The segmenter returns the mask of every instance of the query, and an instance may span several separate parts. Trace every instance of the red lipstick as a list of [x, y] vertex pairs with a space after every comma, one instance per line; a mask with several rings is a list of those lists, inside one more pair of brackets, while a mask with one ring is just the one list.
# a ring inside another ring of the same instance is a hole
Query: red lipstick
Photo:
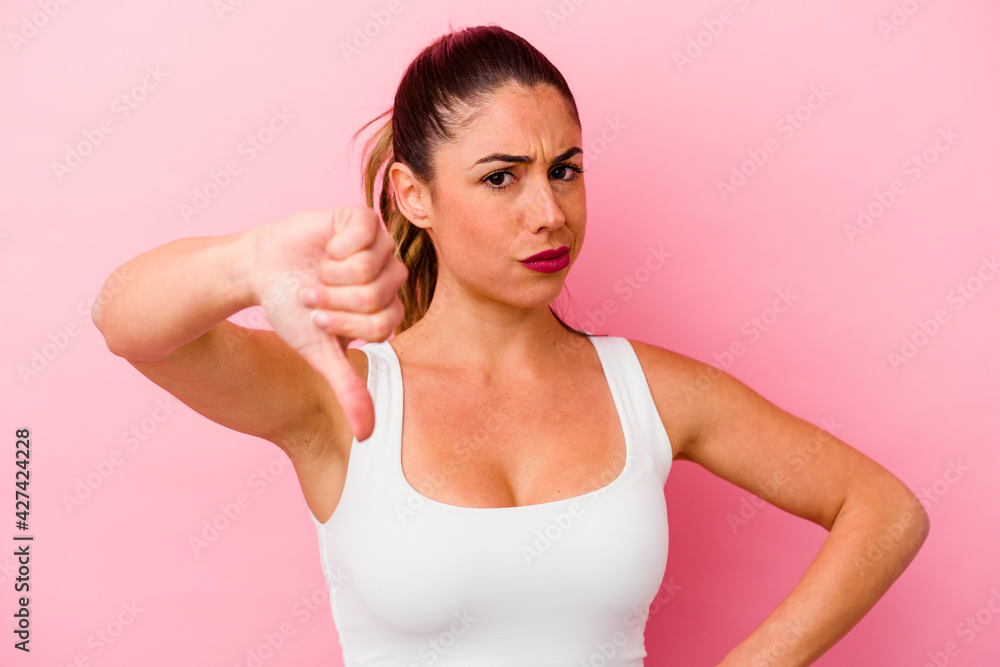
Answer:
[[562, 246], [558, 248], [546, 250], [536, 254], [524, 260], [520, 260], [523, 266], [542, 273], [553, 273], [561, 270], [567, 267], [569, 263], [569, 246]]

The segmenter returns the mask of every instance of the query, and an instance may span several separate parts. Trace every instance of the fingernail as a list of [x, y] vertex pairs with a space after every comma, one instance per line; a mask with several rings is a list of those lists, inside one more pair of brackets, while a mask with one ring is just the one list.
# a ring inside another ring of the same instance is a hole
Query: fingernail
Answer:
[[328, 327], [330, 323], [327, 313], [317, 310], [312, 310], [311, 313], [311, 318], [314, 324], [319, 327], [324, 329]]
[[300, 299], [304, 306], [310, 307], [314, 307], [317, 305], [316, 294], [315, 289], [304, 289], [300, 291]]

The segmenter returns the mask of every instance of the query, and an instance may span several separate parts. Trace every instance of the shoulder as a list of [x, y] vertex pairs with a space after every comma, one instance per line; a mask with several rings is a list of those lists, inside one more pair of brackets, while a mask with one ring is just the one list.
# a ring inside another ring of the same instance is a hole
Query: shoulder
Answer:
[[702, 420], [703, 409], [712, 388], [726, 373], [708, 364], [663, 347], [637, 340], [625, 338], [631, 345], [642, 369], [658, 412], [671, 440], [675, 459], [690, 460], [685, 451], [686, 446], [696, 439]]

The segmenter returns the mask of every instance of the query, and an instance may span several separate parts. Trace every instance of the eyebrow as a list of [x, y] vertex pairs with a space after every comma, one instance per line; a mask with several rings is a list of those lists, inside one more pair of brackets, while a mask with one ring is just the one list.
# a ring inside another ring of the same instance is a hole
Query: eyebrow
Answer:
[[[494, 153], [478, 160], [473, 166], [485, 163], [494, 162], [521, 163], [530, 164], [534, 161], [529, 157], [525, 155], [514, 155], [499, 153]], [[580, 147], [573, 147], [554, 158], [553, 164], [562, 162], [573, 156], [583, 152]]]

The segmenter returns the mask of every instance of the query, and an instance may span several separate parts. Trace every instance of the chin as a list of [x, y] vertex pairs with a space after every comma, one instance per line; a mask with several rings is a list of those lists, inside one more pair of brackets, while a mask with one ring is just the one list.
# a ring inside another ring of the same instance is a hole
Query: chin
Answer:
[[523, 298], [517, 300], [511, 303], [518, 306], [528, 308], [543, 308], [547, 307], [557, 300], [563, 290], [564, 279], [557, 281], [553, 280], [543, 287], [538, 286], [523, 294]]

